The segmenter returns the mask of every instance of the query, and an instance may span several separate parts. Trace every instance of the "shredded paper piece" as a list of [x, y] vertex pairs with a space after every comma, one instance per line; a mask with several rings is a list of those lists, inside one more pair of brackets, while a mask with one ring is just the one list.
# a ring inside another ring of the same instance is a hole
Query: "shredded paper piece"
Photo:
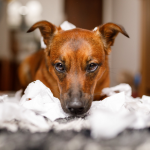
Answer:
[[92, 102], [92, 106], [88, 112], [88, 116], [85, 120], [81, 118], [62, 124], [55, 121], [56, 119], [69, 117], [69, 114], [67, 114], [62, 110], [61, 105], [59, 99], [55, 98], [49, 88], [46, 87], [41, 81], [37, 80], [29, 84], [25, 91], [23, 96], [21, 98], [21, 91], [18, 91], [14, 97], [9, 97], [6, 95], [0, 96], [0, 128], [5, 128], [9, 130], [14, 132], [18, 130], [19, 128], [27, 130], [31, 132], [46, 132], [53, 128], [53, 129], [57, 131], [68, 130], [72, 130], [79, 131], [83, 129], [90, 129], [93, 138], [113, 138], [125, 129], [127, 128], [136, 129], [142, 129], [150, 126], [150, 96], [144, 96], [141, 98], [133, 98], [131, 95], [131, 87], [126, 84], [121, 84], [114, 87], [104, 89], [103, 93], [109, 96], [102, 101], [96, 101]]

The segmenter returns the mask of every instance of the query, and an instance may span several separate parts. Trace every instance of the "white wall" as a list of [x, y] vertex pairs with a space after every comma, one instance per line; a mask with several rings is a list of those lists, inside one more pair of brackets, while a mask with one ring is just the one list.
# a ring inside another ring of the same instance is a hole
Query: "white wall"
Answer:
[[141, 0], [104, 0], [104, 7], [103, 11], [104, 15], [103, 14], [104, 20], [103, 18], [104, 24], [107, 20], [107, 22], [111, 21], [115, 23], [123, 25], [130, 37], [129, 39], [124, 36], [121, 34], [118, 35], [112, 48], [111, 61], [110, 69], [111, 77], [111, 85], [113, 85], [117, 84], [116, 78], [121, 71], [126, 70], [130, 72], [130, 73], [134, 75], [138, 72], [139, 72], [140, 63], [140, 59], [141, 39]]
[[103, 0], [103, 18], [102, 16], [103, 21], [102, 19], [103, 24], [108, 22], [112, 22], [112, 19], [113, 15], [112, 17], [113, 13], [112, 15], [113, 11], [113, 1], [111, 0]]

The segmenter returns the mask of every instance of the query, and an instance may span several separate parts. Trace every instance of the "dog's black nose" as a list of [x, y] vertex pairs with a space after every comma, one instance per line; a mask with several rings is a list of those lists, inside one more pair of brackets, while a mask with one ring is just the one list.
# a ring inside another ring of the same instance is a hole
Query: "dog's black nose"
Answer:
[[67, 107], [69, 111], [72, 115], [79, 115], [83, 114], [84, 110], [84, 106], [83, 106], [82, 102], [78, 101], [71, 101], [73, 102], [69, 102]]

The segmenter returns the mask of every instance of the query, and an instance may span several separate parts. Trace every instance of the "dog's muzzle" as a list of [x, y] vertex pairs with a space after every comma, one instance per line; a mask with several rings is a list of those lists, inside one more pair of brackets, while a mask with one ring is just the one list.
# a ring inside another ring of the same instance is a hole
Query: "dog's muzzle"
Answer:
[[64, 94], [61, 94], [61, 103], [62, 107], [65, 112], [70, 114], [74, 116], [80, 116], [85, 114], [90, 108], [91, 104], [93, 100], [93, 96], [91, 94], [85, 93], [82, 91], [80, 90], [75, 93], [71, 92], [73, 91], [70, 92], [70, 91]]

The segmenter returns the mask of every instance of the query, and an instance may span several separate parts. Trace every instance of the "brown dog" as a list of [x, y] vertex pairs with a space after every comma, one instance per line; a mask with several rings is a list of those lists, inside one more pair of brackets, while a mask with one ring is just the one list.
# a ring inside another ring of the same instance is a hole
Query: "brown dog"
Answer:
[[19, 74], [22, 85], [27, 86], [30, 82], [38, 79], [43, 82], [46, 86], [50, 88], [55, 97], [60, 98], [61, 105], [64, 111], [73, 115], [78, 115], [83, 114], [88, 111], [91, 105], [92, 101], [100, 99], [101, 90], [104, 88], [109, 86], [110, 81], [109, 76], [108, 55], [111, 51], [110, 46], [112, 46], [117, 35], [120, 32], [127, 37], [129, 37], [125, 30], [122, 26], [111, 23], [108, 23], [101, 26], [97, 27], [97, 29], [92, 31], [78, 28], [66, 31], [64, 31], [60, 28], [46, 21], [41, 21], [33, 25], [27, 32], [31, 32], [37, 28], [39, 28], [42, 35], [47, 48], [38, 52], [27, 58], [25, 60], [21, 65], [19, 69]]

